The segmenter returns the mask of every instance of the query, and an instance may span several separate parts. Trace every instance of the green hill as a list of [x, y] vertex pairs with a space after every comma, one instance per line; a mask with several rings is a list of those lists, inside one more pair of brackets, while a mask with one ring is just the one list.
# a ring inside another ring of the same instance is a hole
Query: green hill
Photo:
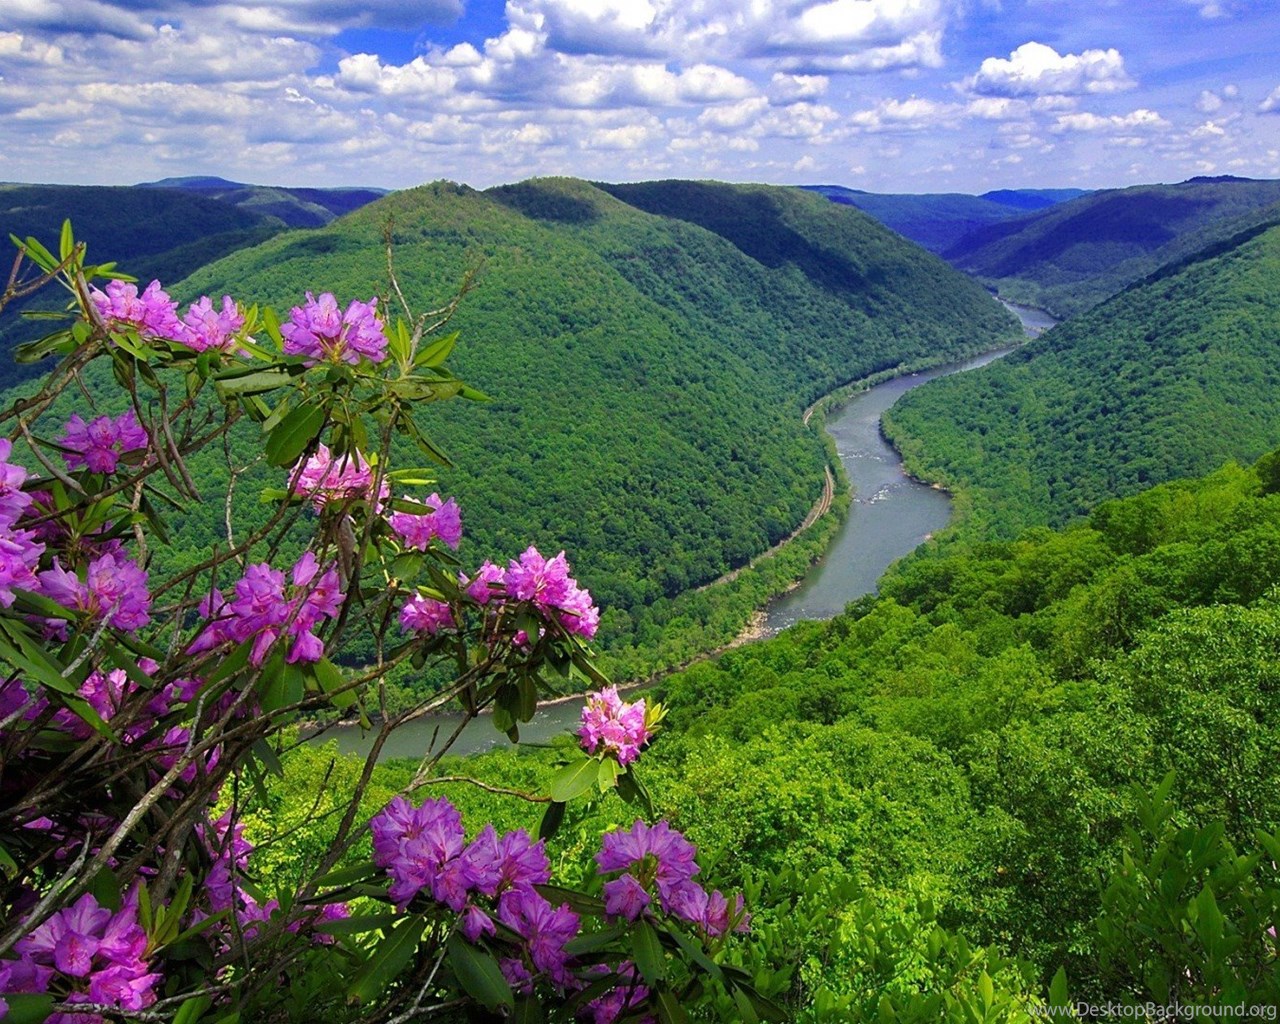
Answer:
[[903, 399], [885, 419], [886, 432], [902, 450], [912, 471], [961, 492], [975, 527], [1004, 536], [1029, 524], [1067, 522], [1106, 498], [1131, 493], [1162, 480], [1204, 472], [1229, 458], [1252, 459], [1280, 442], [1280, 227], [1278, 223], [1167, 269], [1091, 311], [1059, 325], [998, 364], [922, 387]]
[[1199, 178], [1172, 185], [1148, 185], [1091, 193], [1044, 210], [976, 228], [941, 253], [953, 266], [975, 275], [1010, 300], [1046, 309], [1061, 319], [1078, 314], [1165, 265], [1222, 242], [1280, 214], [1280, 181], [1227, 178]]
[[[383, 289], [383, 225], [392, 221], [399, 279], [416, 308], [430, 308], [450, 297], [467, 268], [483, 262], [480, 284], [464, 301], [453, 324], [463, 336], [452, 362], [458, 374], [496, 399], [484, 408], [461, 402], [433, 407], [422, 419], [458, 467], [440, 473], [440, 490], [456, 495], [464, 511], [465, 559], [515, 555], [527, 544], [570, 551], [578, 574], [605, 606], [604, 643], [629, 641], [640, 631], [639, 612], [747, 561], [796, 527], [820, 493], [825, 452], [817, 433], [799, 422], [804, 406], [838, 384], [906, 362], [934, 361], [994, 346], [1016, 334], [1016, 323], [976, 284], [859, 213], [797, 190], [759, 186], [670, 183], [645, 187], [649, 196], [667, 196], [673, 213], [723, 216], [732, 239], [674, 216], [648, 214], [583, 181], [549, 179], [480, 192], [444, 183], [393, 194], [324, 228], [284, 234], [204, 268], [174, 289], [185, 298], [228, 292], [275, 305], [283, 317], [305, 290], [333, 290], [342, 301]], [[196, 511], [173, 529], [195, 553], [215, 537], [218, 514]], [[238, 485], [241, 515], [253, 517], [261, 474]], [[227, 474], [212, 461], [199, 469], [216, 494]]]
[[880, 194], [831, 185], [802, 186], [826, 196], [834, 202], [859, 208], [891, 229], [936, 253], [943, 253], [975, 229], [1009, 220], [1032, 210], [1039, 210], [1085, 194], [1084, 190], [1074, 189], [1042, 190], [1032, 189], [1002, 190], [977, 196], [957, 193], [931, 194]]
[[177, 190], [226, 203], [252, 215], [275, 218], [287, 227], [320, 227], [387, 194], [386, 190], [363, 188], [312, 188], [252, 185], [214, 177], [178, 177], [140, 184], [137, 188]]

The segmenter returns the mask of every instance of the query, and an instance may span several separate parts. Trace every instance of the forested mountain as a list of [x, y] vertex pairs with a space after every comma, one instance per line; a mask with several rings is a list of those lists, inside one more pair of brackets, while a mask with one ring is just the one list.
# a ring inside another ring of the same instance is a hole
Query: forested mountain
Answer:
[[1252, 459], [1280, 442], [1280, 224], [1258, 228], [1222, 251], [1212, 250], [1164, 270], [1091, 311], [1059, 325], [999, 363], [976, 372], [936, 382], [909, 394], [885, 418], [885, 428], [914, 472], [958, 491], [976, 528], [1005, 536], [1028, 524], [1069, 522], [1104, 498], [1131, 493], [1164, 479], [1201, 473], [1229, 458]]
[[[259, 243], [282, 229], [282, 222], [196, 193], [117, 186], [83, 186], [0, 184], [0, 236], [35, 237], [46, 245], [56, 242], [64, 219], [71, 219], [79, 238], [89, 243], [89, 260], [98, 262], [115, 261], [145, 281], [156, 275], [173, 281], [234, 250]], [[47, 292], [7, 308], [0, 322], [0, 385], [9, 384], [40, 369], [16, 366], [10, 356], [13, 345], [39, 336], [47, 325], [25, 321], [16, 315], [20, 310], [53, 308], [63, 304], [63, 296]]]
[[288, 227], [320, 227], [387, 194], [386, 190], [365, 188], [311, 188], [255, 185], [236, 182], [214, 177], [177, 177], [139, 184], [137, 188], [177, 190], [227, 203], [249, 214], [276, 218]]
[[1005, 221], [1031, 210], [1040, 210], [1085, 194], [1085, 189], [1025, 189], [999, 190], [976, 196], [958, 193], [930, 194], [879, 194], [832, 185], [802, 186], [826, 196], [833, 202], [857, 207], [900, 234], [936, 253], [943, 253], [972, 231], [984, 226]]
[[1041, 211], [976, 228], [940, 253], [953, 265], [978, 277], [1009, 300], [1043, 308], [1062, 319], [1080, 313], [1166, 264], [1186, 257], [1280, 216], [1280, 181], [1220, 177], [1198, 178], [1172, 185], [1147, 185], [1091, 193]]
[[[464, 300], [452, 325], [462, 333], [452, 364], [461, 377], [494, 397], [492, 404], [448, 403], [423, 412], [422, 421], [457, 465], [439, 473], [439, 489], [459, 498], [467, 537], [463, 558], [512, 557], [530, 540], [545, 551], [569, 550], [577, 573], [606, 609], [601, 637], [605, 645], [633, 640], [641, 610], [741, 564], [795, 528], [821, 491], [825, 451], [815, 431], [799, 422], [804, 406], [835, 385], [904, 363], [949, 359], [1016, 336], [1016, 323], [976, 284], [860, 213], [794, 189], [671, 182], [643, 187], [648, 199], [665, 204], [669, 215], [649, 214], [584, 181], [542, 180], [480, 192], [444, 183], [393, 194], [324, 228], [284, 234], [204, 268], [174, 289], [183, 299], [226, 292], [274, 305], [283, 318], [306, 290], [335, 292], [342, 302], [385, 290], [384, 227], [392, 224], [398, 277], [413, 305], [424, 310], [450, 298], [469, 267], [482, 266], [480, 284]], [[175, 528], [193, 553], [212, 543], [221, 512], [195, 511]], [[245, 518], [257, 514], [256, 488], [280, 482], [257, 470], [238, 483], [236, 495]], [[225, 487], [225, 471], [207, 466], [211, 494]]]

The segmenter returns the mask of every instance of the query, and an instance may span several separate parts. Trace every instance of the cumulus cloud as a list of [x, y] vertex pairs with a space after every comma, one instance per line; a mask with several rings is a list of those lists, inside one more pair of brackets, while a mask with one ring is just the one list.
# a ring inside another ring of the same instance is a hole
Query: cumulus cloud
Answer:
[[1168, 129], [1172, 124], [1155, 112], [1144, 107], [1123, 115], [1104, 116], [1089, 112], [1084, 112], [1059, 115], [1051, 130], [1057, 133], [1079, 132], [1092, 133], [1097, 132], [1130, 133], [1136, 130]]
[[917, 131], [956, 121], [963, 109], [957, 105], [939, 102], [925, 98], [911, 97], [905, 100], [889, 99], [881, 101], [875, 108], [857, 111], [848, 118], [849, 124], [858, 130], [870, 132], [899, 131]]
[[976, 74], [964, 82], [965, 86], [981, 96], [1027, 97], [1053, 94], [1070, 95], [1112, 93], [1131, 88], [1136, 84], [1127, 74], [1121, 54], [1115, 48], [1086, 50], [1079, 54], [1060, 54], [1050, 46], [1032, 41], [1022, 45], [1012, 52], [1008, 59], [991, 57], [984, 60]]
[[784, 6], [757, 0], [709, 0], [693, 5], [684, 0], [508, 0], [507, 11], [510, 23], [544, 33], [549, 48], [565, 54], [643, 57], [703, 61], [782, 57], [794, 65], [829, 66], [831, 70], [860, 71], [924, 63], [934, 67], [940, 59], [939, 43], [950, 5], [939, 0], [797, 0]]
[[1280, 113], [1280, 86], [1277, 86], [1258, 106], [1259, 112], [1268, 113]]

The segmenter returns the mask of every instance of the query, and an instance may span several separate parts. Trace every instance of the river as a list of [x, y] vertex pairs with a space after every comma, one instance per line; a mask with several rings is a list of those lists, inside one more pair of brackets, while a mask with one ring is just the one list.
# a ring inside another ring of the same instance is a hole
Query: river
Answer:
[[[950, 518], [950, 498], [946, 493], [907, 476], [895, 451], [880, 435], [880, 417], [900, 396], [932, 379], [977, 368], [1008, 354], [1010, 347], [885, 382], [855, 396], [828, 417], [825, 428], [833, 438], [855, 496], [849, 515], [826, 553], [796, 589], [769, 604], [765, 626], [769, 636], [801, 620], [832, 618], [853, 600], [875, 590], [878, 579], [889, 565], [946, 526]], [[438, 714], [414, 720], [392, 733], [383, 749], [381, 758], [421, 758], [437, 732], [442, 743], [461, 721], [461, 714]], [[522, 742], [540, 743], [574, 728], [580, 719], [581, 700], [541, 705], [531, 722], [520, 725]], [[468, 723], [450, 753], [471, 754], [509, 744], [486, 715]], [[368, 755], [374, 734], [346, 727], [330, 730], [323, 739], [334, 739], [343, 752]], [[1020, 319], [1027, 337], [1034, 337], [1056, 322], [1042, 311], [1004, 302]]]

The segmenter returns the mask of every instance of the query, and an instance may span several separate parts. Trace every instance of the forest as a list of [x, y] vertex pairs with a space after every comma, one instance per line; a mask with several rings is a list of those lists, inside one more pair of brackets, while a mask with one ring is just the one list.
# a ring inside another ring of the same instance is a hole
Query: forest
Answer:
[[900, 449], [911, 472], [959, 492], [959, 512], [980, 534], [1007, 537], [1026, 526], [1063, 524], [1083, 515], [1104, 498], [1132, 493], [1163, 480], [1203, 473], [1231, 458], [1249, 462], [1274, 446], [1280, 407], [1280, 366], [1276, 359], [1276, 324], [1280, 309], [1280, 227], [1262, 227], [1224, 249], [1214, 248], [1170, 266], [1087, 313], [1067, 321], [984, 372], [950, 378], [909, 395], [885, 416], [883, 429]]

